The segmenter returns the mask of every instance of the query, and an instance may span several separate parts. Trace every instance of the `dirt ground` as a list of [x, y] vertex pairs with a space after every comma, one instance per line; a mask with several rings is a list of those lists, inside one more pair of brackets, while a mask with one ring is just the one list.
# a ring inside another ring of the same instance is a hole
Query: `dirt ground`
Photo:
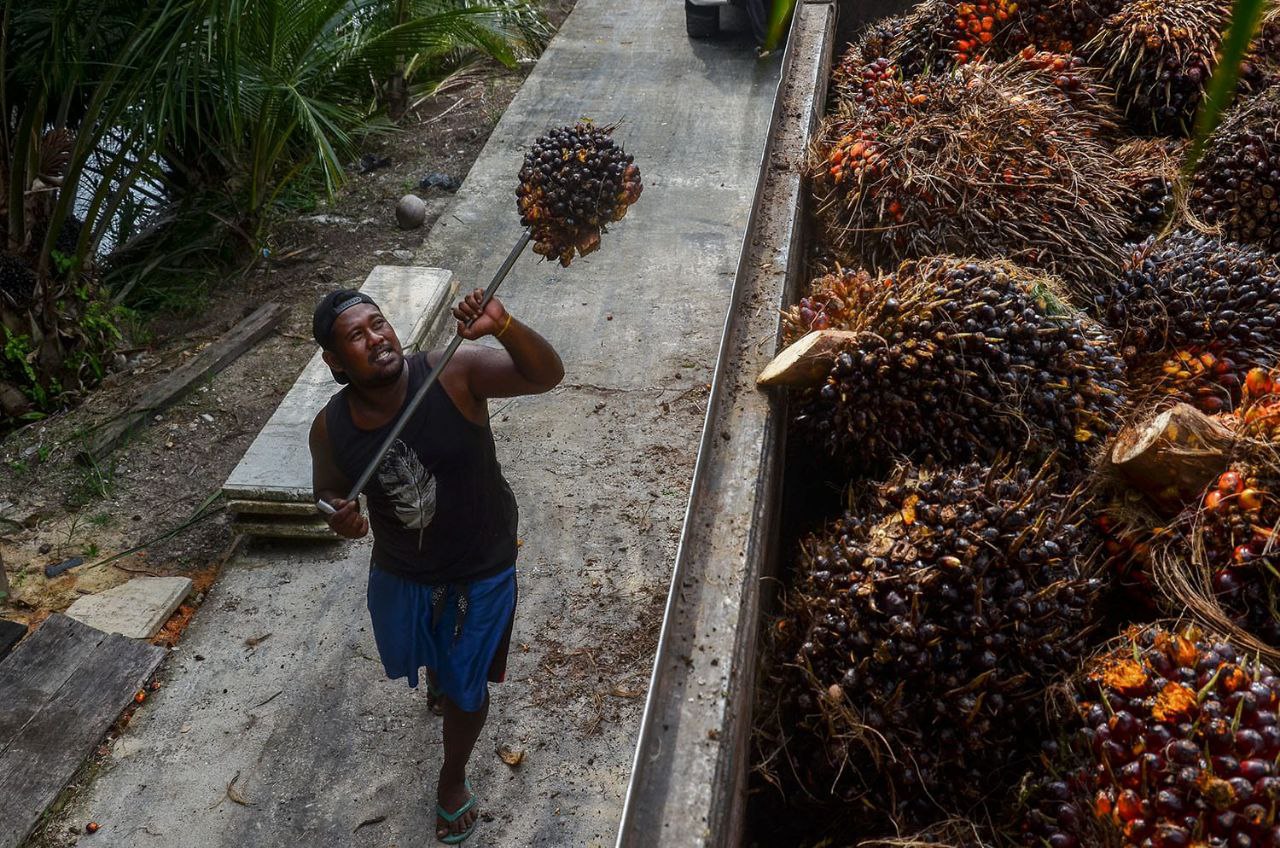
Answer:
[[[357, 286], [377, 264], [407, 264], [436, 219], [449, 207], [450, 193], [440, 188], [418, 188], [424, 176], [441, 173], [461, 182], [531, 67], [531, 62], [512, 72], [489, 63], [461, 74], [438, 94], [415, 105], [396, 134], [372, 141], [362, 152], [369, 158], [388, 158], [390, 163], [362, 174], [358, 161], [351, 164], [348, 183], [334, 200], [276, 226], [271, 236], [269, 257], [247, 273], [236, 273], [191, 316], [159, 316], [149, 324], [150, 345], [123, 351], [116, 361], [121, 365], [83, 405], [20, 429], [0, 443], [0, 560], [9, 579], [11, 596], [0, 604], [0, 616], [35, 626], [52, 612], [64, 610], [80, 595], [102, 591], [140, 574], [185, 575], [197, 582], [197, 605], [236, 542], [225, 511], [109, 565], [94, 565], [101, 559], [155, 539], [182, 525], [221, 485], [314, 352], [310, 329], [311, 308], [322, 293], [340, 286]], [[206, 346], [267, 300], [285, 304], [289, 312], [277, 331], [143, 426], [98, 466], [86, 467], [75, 458], [92, 427], [118, 413], [155, 382]], [[427, 201], [428, 216], [422, 228], [406, 231], [395, 226], [394, 205], [401, 196], [412, 191]], [[172, 644], [195, 608], [186, 604], [156, 639]], [[555, 28], [572, 10], [573, 0], [543, 0], [542, 7]], [[83, 556], [85, 565], [46, 580], [44, 566]]]

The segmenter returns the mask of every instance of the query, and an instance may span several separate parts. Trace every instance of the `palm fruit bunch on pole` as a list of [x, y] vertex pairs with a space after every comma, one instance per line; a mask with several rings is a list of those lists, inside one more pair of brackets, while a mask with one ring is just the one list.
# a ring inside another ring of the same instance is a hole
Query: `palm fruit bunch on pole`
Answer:
[[1131, 124], [1140, 131], [1187, 136], [1216, 64], [1218, 52], [1230, 18], [1231, 0], [1132, 0], [1107, 19], [1083, 50], [1093, 63], [1106, 69], [1106, 77]]
[[1251, 368], [1274, 365], [1280, 345], [1280, 265], [1272, 255], [1256, 248], [1190, 232], [1177, 232], [1163, 239], [1150, 238], [1132, 249], [1113, 288], [1099, 301], [1098, 312], [1115, 331], [1131, 369], [1131, 384], [1152, 386], [1162, 393], [1193, 403], [1208, 413], [1233, 408], [1240, 400], [1245, 374]]
[[1002, 65], [965, 67], [950, 75], [910, 79], [881, 74], [841, 102], [821, 127], [806, 167], [823, 236], [844, 263], [892, 267], [902, 260], [943, 253], [1000, 257], [1059, 273], [1070, 285], [1086, 290], [1108, 283], [1132, 216], [1125, 179], [1133, 167], [1116, 156], [1109, 138], [1117, 131], [1114, 111], [1106, 102], [1105, 90], [1095, 89], [1085, 68], [1068, 69], [1065, 89], [1055, 84], [1065, 74], [1052, 68], [1035, 68], [1020, 56]]
[[992, 460], [1001, 452], [1027, 451], [1034, 456], [1059, 451], [1067, 458], [1081, 458], [1102, 442], [1116, 425], [1123, 400], [1123, 363], [1106, 332], [1065, 305], [1057, 280], [1005, 262], [938, 257], [903, 264], [893, 276], [879, 279], [863, 274], [823, 278], [805, 302], [786, 315], [787, 332], [793, 338], [821, 326], [858, 333], [857, 341], [838, 354], [823, 386], [802, 393], [797, 421], [800, 431], [849, 468], [873, 467], [900, 455], [923, 461]]
[[1193, 177], [1190, 198], [1190, 209], [1206, 222], [1219, 226], [1225, 236], [1236, 241], [1255, 244], [1273, 251], [1280, 250], [1280, 87], [1273, 88], [1233, 109], [1211, 136]]
[[963, 811], [992, 790], [992, 778], [1026, 755], [1024, 742], [1042, 725], [1044, 688], [1077, 666], [1085, 651], [1103, 582], [1092, 574], [1096, 539], [1083, 515], [1088, 501], [1079, 490], [1068, 490], [1051, 468], [998, 468], [970, 465], [935, 474], [908, 466], [875, 488], [859, 507], [801, 542], [797, 579], [770, 631], [772, 661], [760, 690], [773, 703], [763, 711], [777, 718], [777, 736], [766, 726], [763, 750], [774, 744], [774, 777], [784, 790], [797, 778], [804, 795], [847, 803], [851, 815], [869, 821], [866, 804], [888, 813], [904, 826], [922, 825], [946, 812]]
[[525, 157], [516, 194], [522, 224], [531, 230], [534, 252], [567, 266], [576, 255], [586, 255], [598, 248], [601, 235], [609, 224], [620, 220], [643, 191], [641, 175], [631, 156], [613, 141], [612, 134], [616, 126], [598, 126], [590, 122], [580, 122], [574, 125], [555, 129], [535, 140]]
[[1226, 641], [1213, 642], [1192, 628], [1180, 633], [1154, 627], [1131, 631], [1114, 650], [1089, 663], [1074, 693], [1075, 712], [1080, 725], [1070, 756], [1026, 820], [1024, 845], [1087, 848], [1105, 845], [1126, 848], [1257, 848], [1280, 845], [1280, 825], [1275, 818], [1280, 796], [1280, 679], [1269, 666]]

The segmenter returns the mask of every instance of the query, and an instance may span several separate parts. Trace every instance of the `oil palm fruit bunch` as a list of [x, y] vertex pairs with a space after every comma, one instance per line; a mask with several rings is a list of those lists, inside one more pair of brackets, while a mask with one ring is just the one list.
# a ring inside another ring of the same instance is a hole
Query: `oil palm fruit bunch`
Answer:
[[1092, 62], [1106, 70], [1106, 77], [1131, 124], [1139, 131], [1187, 136], [1215, 66], [1221, 41], [1230, 19], [1231, 0], [1132, 0], [1104, 21], [1096, 34], [1082, 50]]
[[857, 90], [863, 86], [865, 78], [869, 76], [869, 67], [878, 63], [881, 68], [891, 68], [893, 74], [899, 73], [898, 67], [890, 57], [898, 55], [902, 39], [909, 34], [906, 27], [907, 20], [906, 16], [894, 16], [871, 23], [854, 42], [850, 43], [833, 68], [831, 79], [831, 91], [837, 98], [850, 89]]
[[1198, 556], [1209, 567], [1214, 596], [1225, 614], [1236, 624], [1269, 645], [1280, 646], [1280, 555], [1277, 551], [1273, 534], [1280, 521], [1280, 477], [1268, 466], [1238, 459], [1205, 495], [1201, 507], [1194, 520], [1194, 546]]
[[1040, 470], [969, 465], [938, 473], [906, 467], [871, 492], [864, 504], [802, 541], [796, 581], [772, 630], [774, 658], [763, 691], [771, 693], [791, 766], [784, 768], [820, 799], [844, 802], [866, 819], [864, 802], [887, 811], [904, 825], [921, 825], [939, 813], [931, 797], [956, 812], [991, 790], [991, 779], [1025, 754], [1023, 740], [1043, 722], [1043, 689], [1080, 662], [1102, 587], [1090, 564], [1097, 540], [1082, 514], [1088, 502], [1080, 490], [1067, 490], [1049, 465]]
[[1105, 20], [1123, 7], [1125, 0], [1034, 0], [1030, 5], [1025, 5], [1022, 15], [1023, 25], [1030, 31], [1031, 41], [1040, 48], [1060, 53], [1077, 53], [1098, 31]]
[[601, 127], [589, 122], [580, 123], [553, 130], [537, 139], [525, 157], [516, 194], [522, 224], [531, 229], [534, 252], [568, 266], [575, 255], [585, 255], [597, 249], [608, 224], [621, 220], [630, 206], [639, 198], [643, 186], [638, 166], [612, 138], [613, 126]]
[[[953, 5], [954, 17], [951, 22], [952, 50], [955, 62], [959, 64], [980, 60], [994, 49], [1006, 50], [1016, 46], [1009, 43], [1009, 36], [1018, 30], [1013, 27], [1019, 8], [1019, 0], [962, 0]], [[1024, 46], [1019, 42], [1016, 47]]]
[[[1027, 450], [1034, 456], [1058, 450], [1068, 457], [1080, 457], [1102, 442], [1116, 425], [1123, 393], [1123, 364], [1111, 340], [1102, 329], [1063, 305], [1058, 281], [1007, 262], [937, 257], [903, 264], [888, 282], [868, 276], [846, 277], [838, 309], [807, 308], [833, 328], [860, 333], [858, 343], [838, 354], [824, 386], [804, 392], [797, 421], [800, 430], [848, 467], [872, 467], [897, 455], [936, 462], [994, 458], [999, 452]], [[793, 336], [812, 330], [802, 306], [785, 317]]]
[[1130, 632], [1117, 649], [1089, 663], [1073, 699], [1080, 727], [1072, 747], [1077, 767], [1065, 769], [1026, 823], [1026, 845], [1066, 848], [1119, 844], [1125, 848], [1230, 848], [1280, 845], [1276, 810], [1280, 797], [1280, 722], [1280, 679], [1271, 668], [1225, 641], [1213, 642], [1193, 629], [1179, 633], [1153, 627]]
[[1246, 373], [1242, 398], [1239, 407], [1235, 410], [1239, 433], [1244, 437], [1272, 444], [1280, 444], [1280, 372], [1275, 369], [1253, 368]]
[[1257, 97], [1244, 102], [1230, 112], [1210, 138], [1192, 181], [1190, 204], [1192, 211], [1207, 222], [1219, 226], [1226, 237], [1236, 241], [1255, 244], [1272, 251], [1280, 250], [1280, 87], [1273, 87]]
[[898, 67], [887, 58], [879, 58], [869, 62], [861, 63], [849, 68], [842, 66], [837, 67], [833, 81], [837, 98], [846, 98], [860, 102], [872, 100], [876, 97], [876, 88], [881, 84], [894, 85], [899, 72]]
[[0, 252], [0, 299], [6, 302], [15, 309], [25, 309], [33, 303], [37, 289], [37, 279], [34, 270], [24, 258], [8, 252]]
[[1134, 372], [1132, 383], [1154, 385], [1212, 412], [1238, 404], [1245, 374], [1251, 368], [1275, 364], [1275, 352], [1280, 349], [1280, 266], [1274, 257], [1258, 249], [1191, 232], [1177, 232], [1164, 239], [1149, 238], [1132, 249], [1112, 290], [1097, 302], [1100, 316], [1117, 331], [1121, 347]]
[[1116, 131], [1115, 114], [1102, 98], [1089, 98], [1087, 90], [1065, 92], [1056, 85], [1057, 71], [1030, 68], [1020, 56], [1008, 63], [965, 67], [950, 75], [882, 79], [843, 99], [822, 125], [807, 167], [824, 238], [848, 266], [865, 261], [876, 267], [894, 267], [901, 260], [943, 253], [1000, 257], [1057, 272], [1072, 285], [1087, 289], [1108, 282], [1130, 223], [1130, 200], [1123, 181], [1131, 166], [1117, 157], [1109, 140]]

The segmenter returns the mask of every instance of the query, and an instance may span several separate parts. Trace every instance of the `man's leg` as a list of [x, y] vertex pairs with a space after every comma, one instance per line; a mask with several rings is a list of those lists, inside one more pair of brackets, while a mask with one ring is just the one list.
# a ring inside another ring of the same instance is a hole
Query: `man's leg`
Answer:
[[[472, 712], [463, 711], [446, 696], [442, 696], [444, 762], [440, 772], [438, 787], [438, 803], [447, 811], [453, 812], [462, 807], [470, 796], [465, 784], [467, 763], [487, 718], [488, 697], [480, 709]], [[474, 807], [451, 824], [437, 817], [437, 837], [442, 838], [451, 834], [463, 832], [474, 823], [478, 812]]]

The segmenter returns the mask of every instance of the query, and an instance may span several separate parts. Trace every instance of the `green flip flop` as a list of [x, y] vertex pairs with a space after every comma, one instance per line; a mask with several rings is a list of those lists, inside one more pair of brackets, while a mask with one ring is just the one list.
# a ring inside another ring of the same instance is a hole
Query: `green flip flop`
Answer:
[[[467, 801], [452, 813], [445, 810], [441, 804], [437, 803], [436, 807], [438, 816], [447, 823], [451, 824], [475, 806], [477, 801], [474, 791], [470, 788], [469, 781], [464, 784], [470, 796]], [[462, 833], [450, 834], [444, 837], [437, 837], [442, 844], [455, 845], [460, 844], [471, 836], [479, 820], [478, 816], [476, 821]]]

